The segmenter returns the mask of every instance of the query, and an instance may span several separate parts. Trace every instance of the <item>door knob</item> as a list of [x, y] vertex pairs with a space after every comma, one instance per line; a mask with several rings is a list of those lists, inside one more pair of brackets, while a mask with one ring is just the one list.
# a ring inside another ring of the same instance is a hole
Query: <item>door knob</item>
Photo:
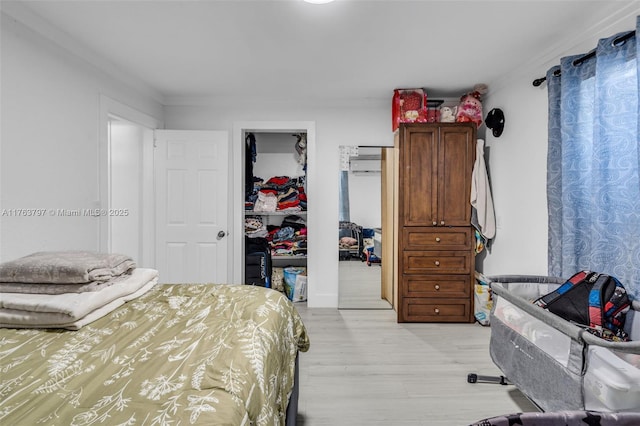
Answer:
[[219, 231], [217, 235], [217, 239], [219, 240], [225, 237], [226, 235], [227, 234], [223, 231]]
[[439, 314], [440, 312], [441, 311], [437, 308], [434, 309], [435, 314]]
[[435, 290], [439, 290], [440, 288], [441, 287], [437, 284], [434, 286]]
[[441, 238], [440, 237], [436, 237], [435, 240], [436, 242], [440, 242], [441, 240]]
[[440, 262], [438, 261], [436, 261], [434, 262], [436, 266], [439, 266], [440, 264]]

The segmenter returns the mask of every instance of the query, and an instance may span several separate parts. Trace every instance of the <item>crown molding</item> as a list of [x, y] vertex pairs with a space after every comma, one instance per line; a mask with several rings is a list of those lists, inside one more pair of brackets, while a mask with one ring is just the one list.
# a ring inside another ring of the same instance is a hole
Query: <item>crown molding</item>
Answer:
[[164, 105], [170, 107], [176, 106], [185, 107], [191, 106], [198, 107], [219, 107], [223, 108], [236, 107], [241, 108], [249, 103], [254, 107], [292, 107], [301, 106], [305, 109], [320, 108], [377, 108], [382, 106], [389, 107], [392, 93], [387, 96], [383, 97], [349, 98], [325, 98], [303, 97], [288, 98], [284, 97], [280, 98], [261, 97], [239, 98], [236, 96], [168, 96], [164, 98]]
[[526, 76], [531, 80], [545, 75], [547, 70], [554, 65], [558, 64], [561, 58], [570, 55], [586, 53], [595, 47], [598, 39], [609, 37], [619, 32], [634, 30], [636, 16], [640, 16], [640, 1], [612, 1], [605, 7], [609, 10], [603, 19], [595, 19], [590, 22], [585, 22], [584, 28], [571, 37], [558, 40], [558, 42], [541, 51], [536, 54], [532, 54], [529, 60], [515, 68], [505, 72], [493, 82], [489, 84], [490, 93], [495, 92], [508, 85], [515, 80]]

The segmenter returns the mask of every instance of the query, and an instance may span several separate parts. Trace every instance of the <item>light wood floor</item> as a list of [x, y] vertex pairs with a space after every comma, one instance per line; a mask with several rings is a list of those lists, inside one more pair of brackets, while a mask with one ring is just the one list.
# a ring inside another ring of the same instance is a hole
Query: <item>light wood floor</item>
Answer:
[[356, 310], [308, 308], [304, 302], [296, 305], [306, 325], [311, 341], [310, 351], [300, 355], [300, 391], [298, 425], [310, 426], [321, 425], [451, 426], [466, 425], [484, 418], [502, 414], [538, 410], [513, 386], [477, 383], [467, 384], [467, 374], [471, 372], [484, 375], [499, 375], [499, 371], [491, 361], [488, 350], [490, 329], [476, 324], [397, 324], [394, 310]]
[[391, 305], [385, 300], [381, 298], [381, 265], [372, 263], [370, 267], [364, 262], [356, 258], [349, 260], [344, 260], [339, 262], [339, 295], [338, 308], [343, 309], [392, 309]]

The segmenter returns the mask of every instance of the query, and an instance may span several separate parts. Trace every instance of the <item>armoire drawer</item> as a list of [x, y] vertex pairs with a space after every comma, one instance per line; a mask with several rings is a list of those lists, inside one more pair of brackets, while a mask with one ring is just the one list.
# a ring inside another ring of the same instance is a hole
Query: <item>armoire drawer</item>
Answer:
[[430, 275], [426, 276], [420, 275], [403, 275], [402, 280], [401, 289], [403, 297], [418, 297], [441, 298], [469, 298], [472, 292], [471, 275]]
[[407, 298], [403, 298], [403, 318], [405, 322], [471, 322], [471, 304], [470, 300], [452, 298], [450, 299], [437, 299]]
[[472, 248], [472, 232], [470, 227], [462, 228], [463, 227], [453, 228], [423, 227], [402, 227], [403, 237], [403, 248], [406, 250], [468, 250]]
[[433, 273], [450, 274], [470, 274], [472, 262], [472, 255], [471, 251], [427, 251], [405, 250], [402, 253], [402, 273], [407, 274], [429, 274]]

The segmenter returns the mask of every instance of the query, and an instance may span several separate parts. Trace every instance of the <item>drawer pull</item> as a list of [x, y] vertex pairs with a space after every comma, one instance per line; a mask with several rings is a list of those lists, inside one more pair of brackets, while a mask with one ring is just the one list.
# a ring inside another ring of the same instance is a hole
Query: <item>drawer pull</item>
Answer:
[[433, 221], [433, 226], [437, 226], [437, 222], [435, 221]]
[[440, 237], [436, 237], [435, 240], [435, 241], [439, 243], [441, 240], [441, 238]]
[[436, 266], [439, 266], [440, 264], [440, 262], [436, 260], [435, 262], [434, 262]]
[[440, 223], [441, 225], [445, 225], [445, 223], [443, 219]]
[[434, 286], [435, 290], [439, 290], [440, 288], [441, 287], [437, 284]]
[[441, 311], [437, 308], [434, 309], [435, 314], [439, 314], [440, 312]]

